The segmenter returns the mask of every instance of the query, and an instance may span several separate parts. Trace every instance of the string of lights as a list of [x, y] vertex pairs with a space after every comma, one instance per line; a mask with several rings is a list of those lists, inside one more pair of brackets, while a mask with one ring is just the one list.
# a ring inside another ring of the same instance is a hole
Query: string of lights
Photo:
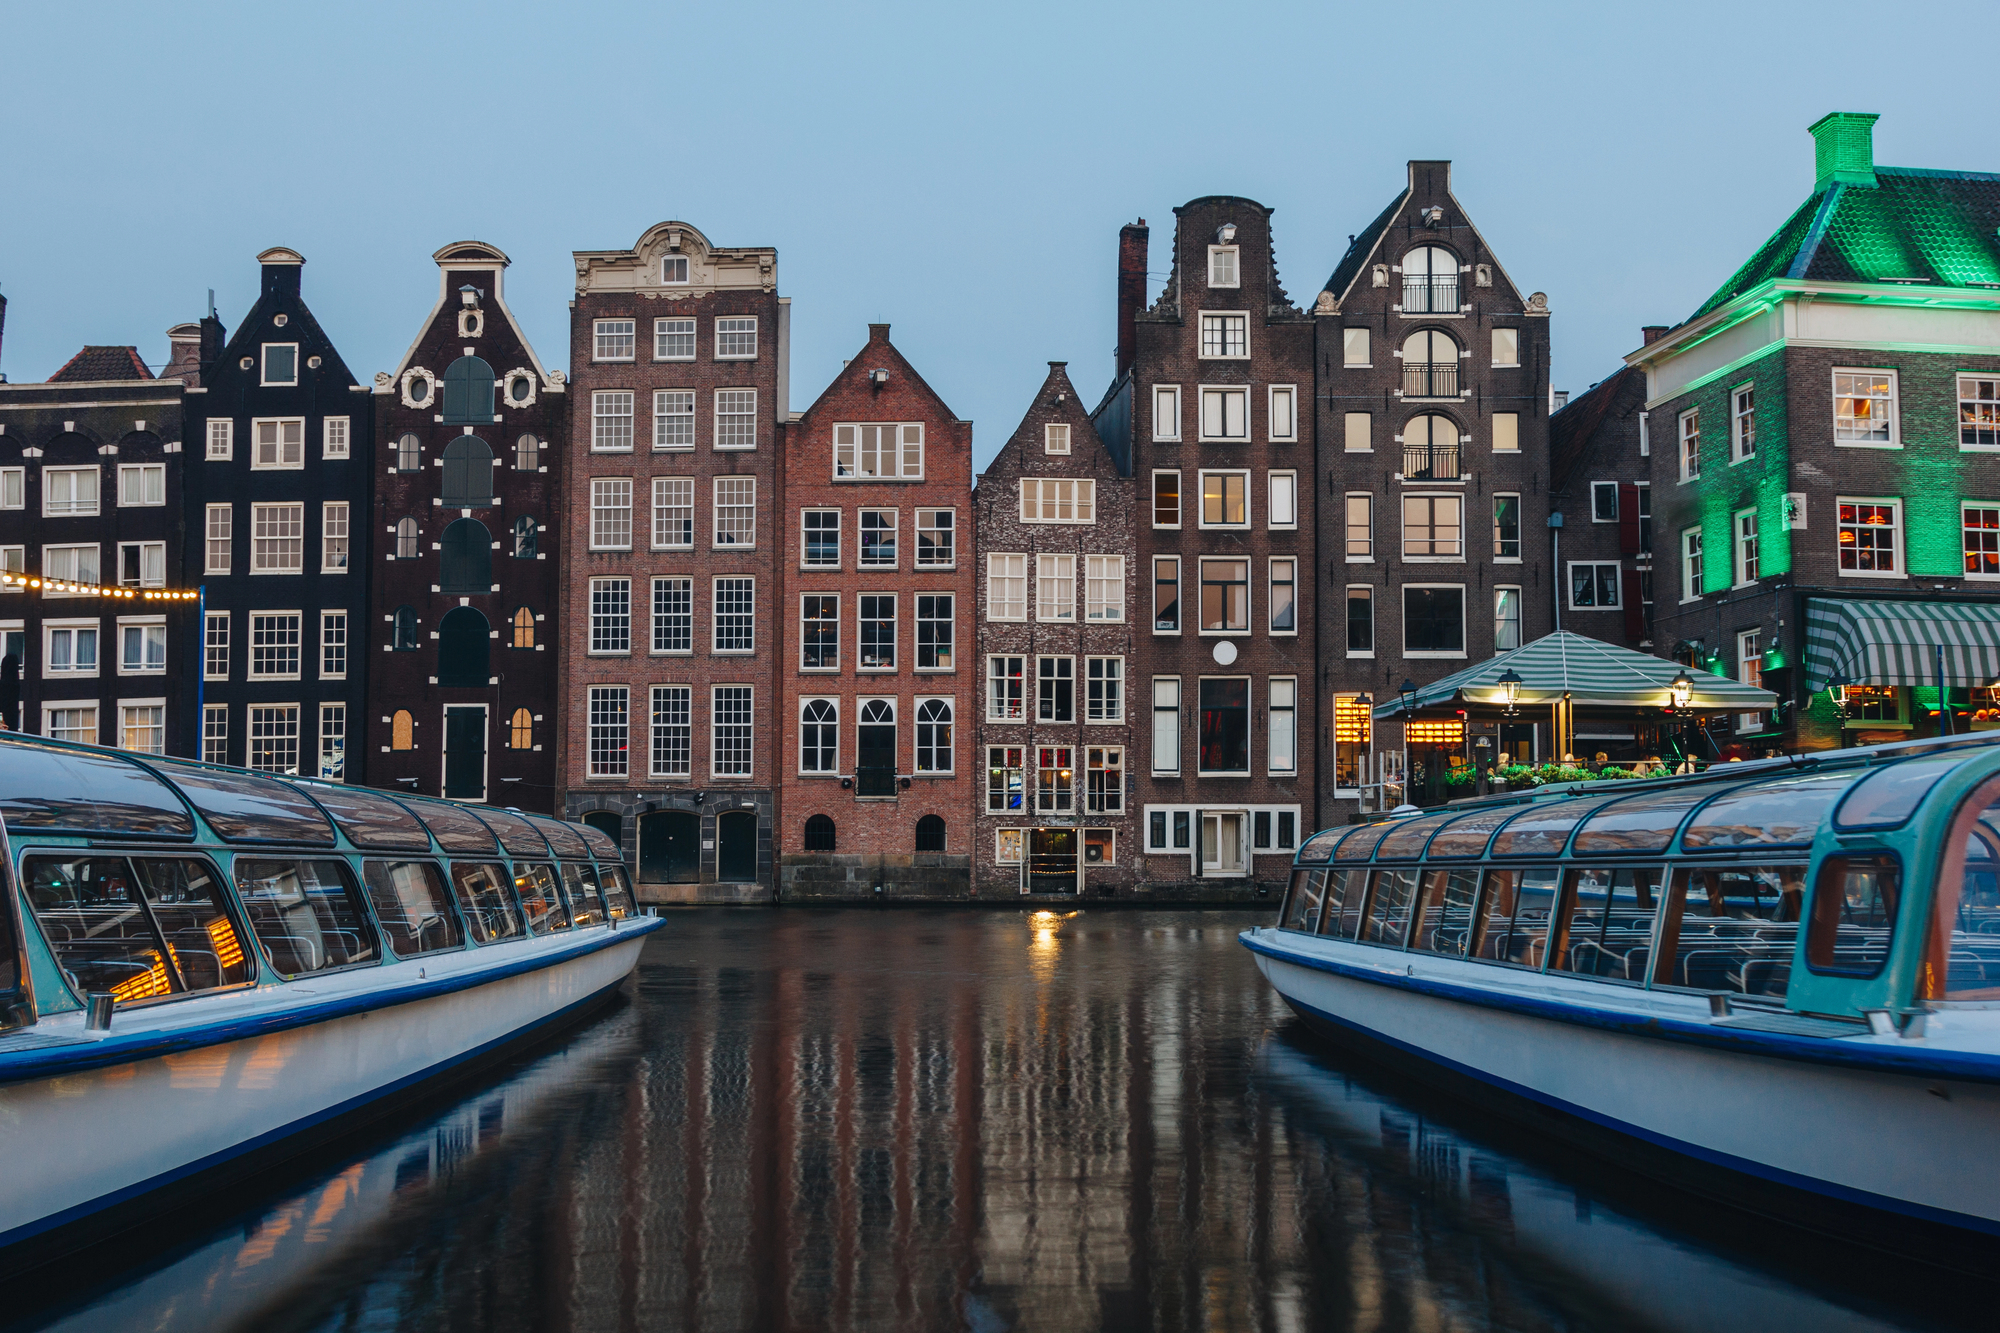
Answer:
[[0, 586], [75, 596], [97, 596], [127, 600], [160, 601], [195, 601], [201, 596], [200, 591], [96, 585], [72, 580], [45, 578], [35, 574], [14, 571], [0, 574]]

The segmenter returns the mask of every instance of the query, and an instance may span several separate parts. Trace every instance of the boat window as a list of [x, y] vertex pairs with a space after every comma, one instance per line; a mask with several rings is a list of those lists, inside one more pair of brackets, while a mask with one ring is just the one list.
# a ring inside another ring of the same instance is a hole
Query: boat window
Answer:
[[248, 982], [255, 977], [211, 864], [197, 857], [139, 858], [99, 856], [79, 858], [29, 858], [25, 875], [28, 900], [69, 984], [81, 995], [108, 991], [120, 1004]]
[[590, 854], [588, 848], [573, 826], [563, 822], [539, 816], [527, 815], [527, 819], [545, 836], [550, 846], [559, 858], [587, 859]]
[[1842, 831], [1898, 827], [1907, 821], [1924, 798], [1943, 777], [1974, 757], [1963, 750], [1897, 762], [1864, 775], [1845, 795], [1835, 813], [1834, 824]]
[[463, 938], [437, 867], [428, 861], [398, 861], [370, 860], [363, 863], [363, 880], [391, 951], [400, 958], [463, 947]]
[[1807, 868], [1803, 863], [1786, 865], [1740, 864], [1676, 868], [1662, 912], [1653, 984], [1781, 999], [1788, 987]]
[[70, 830], [91, 834], [166, 835], [191, 837], [195, 830], [193, 818], [169, 786], [135, 764], [110, 756], [65, 751], [28, 743], [7, 743], [0, 765], [0, 816], [10, 830]]
[[239, 857], [235, 865], [237, 887], [249, 914], [251, 926], [277, 972], [290, 976], [375, 961], [379, 956], [375, 935], [346, 862], [334, 859], [272, 860]]
[[1364, 826], [1339, 845], [1334, 858], [1342, 862], [1368, 860], [1380, 842], [1398, 826], [1392, 822], [1386, 822], [1381, 824]]
[[368, 850], [430, 852], [430, 840], [414, 815], [400, 803], [368, 791], [346, 787], [314, 786], [310, 793], [326, 809], [342, 832], [355, 846]]
[[1363, 869], [1338, 869], [1328, 871], [1323, 919], [1325, 932], [1342, 940], [1354, 940], [1358, 936], [1366, 899], [1366, 889], [1369, 872]]
[[1947, 853], [1937, 884], [1918, 977], [1918, 999], [1989, 1003], [2000, 999], [2000, 860], [2000, 783], [1990, 780], [1962, 804], [1946, 839], [1959, 841], [1964, 865], [1961, 872]]
[[1317, 833], [1301, 847], [1296, 858], [1300, 863], [1318, 863], [1330, 860], [1335, 846], [1352, 831], [1350, 826]]
[[1558, 873], [1551, 867], [1528, 868], [1494, 868], [1486, 870], [1482, 903], [1478, 914], [1479, 924], [1473, 957], [1539, 969], [1541, 964], [1549, 917], [1555, 901]]
[[1450, 823], [1433, 837], [1427, 856], [1431, 859], [1450, 857], [1476, 857], [1483, 854], [1494, 830], [1521, 812], [1521, 806], [1515, 805], [1484, 809], [1464, 814]]
[[[1895, 856], [1884, 853], [1826, 856], [1816, 878], [1807, 933], [1806, 962], [1814, 972], [1865, 977], [1878, 975], [1886, 961], [1900, 901], [1900, 863]], [[1989, 849], [1982, 870], [1990, 880], [1995, 866]], [[1968, 856], [1968, 873], [1973, 862]]]
[[581, 835], [597, 860], [601, 862], [617, 863], [623, 858], [616, 842], [601, 829], [588, 824], [577, 826]]
[[1405, 932], [1419, 872], [1415, 867], [1375, 871], [1372, 901], [1363, 942], [1401, 949], [1405, 942]]
[[1455, 819], [1454, 813], [1444, 813], [1405, 820], [1390, 826], [1391, 832], [1381, 841], [1378, 851], [1378, 859], [1415, 857], [1422, 854], [1426, 843], [1439, 827]]
[[1619, 801], [1593, 814], [1576, 833], [1572, 854], [1664, 852], [1689, 811], [1713, 794], [1713, 789], [1699, 786], [1666, 790]]
[[1785, 778], [1736, 788], [1713, 800], [1696, 814], [1682, 840], [1683, 849], [1715, 849], [1750, 846], [1810, 846], [1818, 828], [1841, 793], [1855, 780], [1853, 769], [1837, 773]]
[[604, 865], [599, 868], [600, 885], [610, 916], [614, 919], [626, 919], [636, 914], [636, 907], [624, 867], [617, 865]]
[[325, 816], [298, 787], [277, 780], [248, 774], [173, 765], [162, 769], [222, 838], [231, 841], [273, 841], [333, 844], [335, 832]]
[[1570, 868], [1549, 969], [1642, 985], [1647, 977], [1653, 924], [1661, 878], [1657, 868]]
[[1321, 869], [1298, 868], [1294, 871], [1289, 893], [1279, 923], [1281, 929], [1312, 933], [1317, 930], [1328, 871]]
[[425, 801], [414, 805], [417, 815], [447, 852], [493, 856], [497, 849], [493, 833], [469, 811], [446, 803]]
[[1464, 956], [1472, 931], [1478, 872], [1475, 867], [1426, 867], [1411, 948], [1454, 956]]
[[594, 875], [589, 866], [565, 861], [561, 867], [564, 885], [569, 901], [572, 919], [577, 927], [603, 924], [606, 918]]
[[524, 935], [523, 923], [504, 867], [496, 863], [453, 862], [450, 869], [453, 892], [474, 942], [481, 945]]
[[497, 836], [504, 851], [512, 856], [547, 857], [549, 852], [546, 842], [527, 820], [511, 813], [490, 808], [481, 808], [477, 813], [479, 818], [490, 827]]
[[558, 879], [549, 865], [537, 863], [516, 863], [514, 883], [531, 934], [541, 935], [570, 929], [570, 919]]
[[1559, 855], [1571, 830], [1586, 816], [1604, 803], [1602, 796], [1584, 799], [1558, 801], [1528, 808], [1505, 826], [1494, 838], [1493, 855]]

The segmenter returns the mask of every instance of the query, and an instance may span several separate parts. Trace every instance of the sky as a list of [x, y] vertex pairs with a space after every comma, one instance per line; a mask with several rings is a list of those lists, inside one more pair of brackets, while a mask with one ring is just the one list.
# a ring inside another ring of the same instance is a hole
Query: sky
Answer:
[[305, 254], [304, 296], [359, 380], [395, 366], [436, 299], [436, 248], [480, 238], [511, 256], [506, 298], [546, 366], [565, 364], [574, 251], [626, 248], [658, 220], [691, 222], [719, 246], [775, 245], [780, 293], [793, 298], [792, 410], [804, 410], [878, 322], [959, 416], [973, 421], [980, 466], [1014, 431], [1050, 360], [1063, 360], [1091, 402], [1111, 378], [1117, 229], [1140, 216], [1152, 224], [1153, 293], [1164, 282], [1175, 205], [1210, 193], [1249, 196], [1272, 207], [1281, 281], [1307, 307], [1347, 243], [1403, 186], [1407, 159], [1451, 158], [1453, 190], [1519, 288], [1549, 294], [1556, 388], [1582, 392], [1638, 343], [1641, 325], [1684, 320], [1811, 191], [1811, 123], [1830, 110], [1875, 112], [1878, 163], [2000, 171], [2000, 150], [1976, 85], [1941, 68], [1939, 41], [1991, 28], [1984, 5], [1929, 4], [1920, 21], [1861, 4], [1489, 5], [1209, 4], [609, 4], [67, 5], [0, 0], [0, 290], [9, 300], [0, 372], [15, 383], [46, 378], [84, 343], [136, 344], [151, 365], [167, 357], [166, 328], [215, 306], [232, 331], [257, 295], [256, 253], [280, 244]]

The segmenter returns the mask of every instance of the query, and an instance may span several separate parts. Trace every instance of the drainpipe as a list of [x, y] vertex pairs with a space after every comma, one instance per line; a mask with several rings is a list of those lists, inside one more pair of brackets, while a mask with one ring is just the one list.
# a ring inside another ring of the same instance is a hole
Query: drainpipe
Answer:
[[1546, 523], [1551, 533], [1552, 549], [1552, 601], [1554, 628], [1558, 633], [1561, 629], [1561, 582], [1562, 576], [1560, 560], [1560, 534], [1564, 521], [1562, 512], [1551, 512]]

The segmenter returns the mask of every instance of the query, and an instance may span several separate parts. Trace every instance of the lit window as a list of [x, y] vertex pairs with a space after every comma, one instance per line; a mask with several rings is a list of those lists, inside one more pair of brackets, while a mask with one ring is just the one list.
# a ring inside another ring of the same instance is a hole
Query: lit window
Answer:
[[1249, 561], [1240, 559], [1202, 559], [1199, 563], [1201, 628], [1203, 632], [1246, 632], [1249, 628]]
[[98, 738], [97, 713], [95, 707], [73, 707], [69, 708], [45, 708], [45, 734], [56, 739], [95, 745]]
[[2000, 377], [1961, 375], [1957, 380], [1959, 407], [1959, 438], [1961, 447], [1968, 449], [2000, 449]]
[[1966, 575], [1973, 578], [2000, 578], [2000, 506], [1988, 503], [1967, 503], [1962, 506], [1963, 549]]
[[1152, 472], [1153, 517], [1152, 522], [1155, 528], [1179, 528], [1181, 520], [1180, 473], [1176, 470]]
[[1895, 415], [1896, 376], [1892, 373], [1841, 371], [1833, 372], [1835, 440], [1837, 444], [1871, 444], [1892, 445], [1897, 442]]
[[635, 352], [635, 321], [631, 319], [599, 319], [594, 322], [594, 359], [600, 361], [616, 361], [633, 360]]
[[1199, 683], [1198, 718], [1198, 764], [1202, 774], [1247, 774], [1250, 770], [1250, 711], [1248, 678], [1203, 678]]
[[1842, 500], [1837, 500], [1837, 537], [1840, 572], [1844, 575], [1901, 575], [1900, 501], [1890, 500]]
[[1073, 749], [1066, 746], [1037, 746], [1037, 771], [1035, 808], [1038, 813], [1070, 813], [1074, 803]]
[[1200, 526], [1204, 528], [1221, 527], [1247, 527], [1249, 523], [1247, 496], [1249, 474], [1245, 472], [1204, 472], [1200, 474], [1201, 494]]
[[1441, 559], [1458, 560], [1463, 558], [1463, 497], [1455, 495], [1443, 496], [1406, 496], [1402, 501], [1404, 526], [1403, 554], [1406, 559]]

